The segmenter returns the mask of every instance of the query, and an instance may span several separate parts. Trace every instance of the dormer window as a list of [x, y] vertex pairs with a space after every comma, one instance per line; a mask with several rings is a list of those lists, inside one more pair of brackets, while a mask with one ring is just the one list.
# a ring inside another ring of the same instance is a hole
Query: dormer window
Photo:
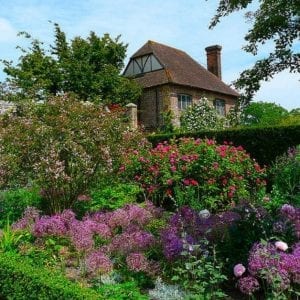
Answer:
[[180, 111], [184, 110], [191, 105], [192, 105], [192, 97], [191, 95], [183, 94], [178, 94], [178, 108]]
[[125, 76], [134, 76], [136, 75], [158, 70], [163, 69], [163, 67], [153, 54], [148, 54], [150, 55], [139, 56], [141, 57], [132, 58], [126, 69], [124, 73]]

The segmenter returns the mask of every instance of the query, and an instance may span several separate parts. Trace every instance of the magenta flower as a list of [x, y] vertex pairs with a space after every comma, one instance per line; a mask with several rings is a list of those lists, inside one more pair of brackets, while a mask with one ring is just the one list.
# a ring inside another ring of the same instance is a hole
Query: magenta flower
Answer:
[[147, 271], [147, 270], [149, 267], [149, 263], [145, 255], [141, 253], [132, 253], [127, 256], [126, 261], [127, 265], [130, 270], [138, 272], [141, 271]]
[[247, 277], [243, 277], [238, 280], [238, 287], [240, 291], [244, 294], [248, 295], [252, 295], [254, 292], [258, 291], [260, 287], [259, 283], [255, 277], [251, 276], [245, 276]]
[[94, 274], [105, 274], [111, 272], [113, 268], [113, 264], [108, 256], [103, 253], [100, 251], [95, 251], [97, 252], [93, 252], [87, 256], [85, 261], [86, 265], [88, 271]]

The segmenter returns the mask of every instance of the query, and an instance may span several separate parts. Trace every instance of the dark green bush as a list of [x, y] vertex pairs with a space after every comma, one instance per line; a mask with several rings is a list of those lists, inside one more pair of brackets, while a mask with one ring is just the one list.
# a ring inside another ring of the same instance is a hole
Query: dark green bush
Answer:
[[11, 253], [0, 253], [0, 295], [6, 299], [48, 299], [46, 300], [68, 299], [72, 300], [79, 299], [83, 300], [90, 299], [107, 299], [91, 289], [83, 288], [67, 279], [60, 274], [40, 267], [38, 268], [31, 266], [29, 259], [28, 261], [23, 257], [19, 257]]
[[157, 145], [158, 143], [163, 141], [181, 137], [208, 138], [214, 138], [217, 142], [221, 144], [225, 141], [231, 142], [236, 146], [242, 145], [248, 153], [250, 153], [251, 157], [256, 159], [260, 165], [269, 165], [275, 161], [276, 157], [286, 152], [288, 148], [300, 144], [300, 125], [294, 125], [292, 126], [257, 127], [248, 128], [232, 129], [217, 131], [207, 131], [171, 134], [157, 134], [148, 136], [148, 140], [154, 145]]
[[1, 191], [0, 194], [0, 227], [2, 227], [7, 221], [9, 217], [10, 224], [20, 218], [22, 214], [26, 207], [31, 206], [38, 207], [40, 206], [41, 198], [38, 191], [36, 189], [32, 189], [20, 188], [20, 189]]

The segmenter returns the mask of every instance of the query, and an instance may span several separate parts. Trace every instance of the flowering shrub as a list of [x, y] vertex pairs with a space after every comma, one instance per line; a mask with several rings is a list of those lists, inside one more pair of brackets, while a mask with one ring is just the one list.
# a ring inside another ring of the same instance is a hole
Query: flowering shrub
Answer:
[[[251, 295], [255, 292], [264, 287], [264, 294], [271, 294], [276, 299], [285, 294], [289, 294], [293, 295], [296, 290], [300, 282], [300, 244], [298, 243], [293, 246], [291, 253], [286, 253], [287, 249], [287, 244], [281, 241], [277, 241], [274, 243], [268, 242], [255, 243], [249, 253], [247, 273], [245, 273], [246, 270], [243, 266], [243, 272], [235, 276], [241, 277], [238, 281], [237, 285], [241, 292], [248, 295]], [[261, 286], [259, 282], [263, 283]], [[237, 266], [235, 268], [236, 271]]]
[[118, 166], [120, 154], [128, 147], [136, 146], [140, 138], [136, 138], [139, 134], [128, 131], [127, 125], [123, 122], [121, 112], [117, 111], [109, 113], [102, 108], [94, 104], [83, 103], [71, 96], [64, 95], [50, 98], [45, 103], [37, 104], [26, 103], [20, 110], [18, 114], [7, 116], [0, 120], [0, 137], [1, 141], [0, 150], [0, 187], [14, 185], [37, 184], [41, 189], [41, 196], [43, 197], [45, 210], [52, 213], [71, 207], [80, 195], [84, 194], [91, 185], [101, 174], [107, 176]]
[[225, 118], [219, 116], [215, 109], [208, 100], [208, 99], [204, 97], [200, 99], [199, 103], [189, 106], [182, 114], [180, 118], [181, 128], [185, 131], [198, 131], [208, 129], [212, 130], [221, 129], [224, 127]]
[[[248, 198], [255, 201], [258, 191], [262, 190], [265, 184], [265, 170], [252, 160], [242, 147], [235, 147], [226, 143], [223, 145], [218, 145], [212, 140], [181, 139], [176, 142], [159, 144], [153, 149], [149, 149], [133, 150], [125, 154], [124, 163], [120, 169], [121, 176], [140, 184], [148, 198], [159, 204], [163, 203], [165, 199], [175, 198], [178, 205], [188, 204], [197, 209], [205, 209], [214, 210], [223, 209], [236, 203], [242, 198]], [[179, 198], [183, 199], [184, 203], [178, 203]], [[176, 197], [181, 193], [185, 193], [182, 197]], [[192, 203], [191, 198], [197, 199]]]
[[[56, 240], [64, 239], [64, 246], [60, 252], [60, 257], [69, 252], [67, 256], [68, 265], [77, 265], [77, 267], [83, 266], [86, 271], [89, 278], [94, 278], [100, 275], [110, 273], [114, 270], [120, 270], [120, 266], [127, 266], [127, 271], [142, 272], [150, 276], [154, 275], [159, 269], [159, 263], [148, 257], [148, 252], [156, 246], [157, 240], [155, 236], [145, 229], [148, 224], [153, 220], [161, 217], [161, 209], [154, 207], [152, 203], [147, 202], [142, 206], [130, 204], [111, 212], [98, 212], [85, 215], [82, 220], [77, 220], [72, 210], [65, 210], [61, 213], [50, 216], [40, 216], [38, 211], [32, 208], [28, 208], [21, 219], [12, 226], [13, 230], [28, 230], [33, 236], [42, 248], [46, 246], [49, 238]], [[77, 261], [79, 259], [79, 265]]]

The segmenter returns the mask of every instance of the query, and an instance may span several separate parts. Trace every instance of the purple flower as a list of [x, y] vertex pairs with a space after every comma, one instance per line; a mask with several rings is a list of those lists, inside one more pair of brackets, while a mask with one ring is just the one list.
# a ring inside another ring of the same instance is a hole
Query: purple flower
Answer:
[[86, 266], [88, 271], [94, 274], [105, 274], [111, 272], [113, 268], [113, 264], [108, 256], [103, 253], [100, 251], [95, 251], [97, 252], [93, 252], [87, 256], [85, 260]]
[[239, 279], [237, 284], [239, 289], [242, 293], [247, 295], [251, 295], [255, 292], [259, 290], [260, 286], [259, 283], [255, 277], [251, 276], [247, 276]]
[[147, 271], [147, 270], [149, 267], [149, 262], [144, 254], [140, 253], [131, 253], [126, 257], [126, 261], [127, 265], [130, 270], [138, 272], [139, 271]]
[[163, 248], [163, 252], [165, 256], [168, 260], [171, 260], [178, 257], [181, 253], [183, 250], [183, 243], [182, 239], [178, 236], [176, 229], [172, 228], [170, 228], [164, 231], [163, 231], [161, 236], [162, 240]]
[[288, 204], [284, 204], [281, 208], [280, 213], [281, 211], [281, 214], [289, 219], [294, 219], [296, 211], [296, 210], [293, 206]]
[[27, 207], [24, 211], [21, 219], [16, 222], [13, 224], [12, 225], [12, 229], [15, 230], [21, 230], [26, 229], [32, 226], [35, 221], [38, 220], [40, 213], [40, 211], [34, 207]]
[[93, 234], [92, 229], [88, 226], [84, 226], [84, 221], [79, 221], [75, 220], [71, 223], [69, 233], [72, 242], [75, 248], [79, 251], [84, 251], [92, 249], [94, 247]]
[[56, 215], [52, 216], [43, 216], [39, 219], [36, 222], [33, 226], [32, 232], [34, 236], [39, 237], [47, 236], [51, 235], [56, 236], [64, 236], [67, 232], [67, 228], [66, 228], [64, 220], [62, 219], [60, 215]]

